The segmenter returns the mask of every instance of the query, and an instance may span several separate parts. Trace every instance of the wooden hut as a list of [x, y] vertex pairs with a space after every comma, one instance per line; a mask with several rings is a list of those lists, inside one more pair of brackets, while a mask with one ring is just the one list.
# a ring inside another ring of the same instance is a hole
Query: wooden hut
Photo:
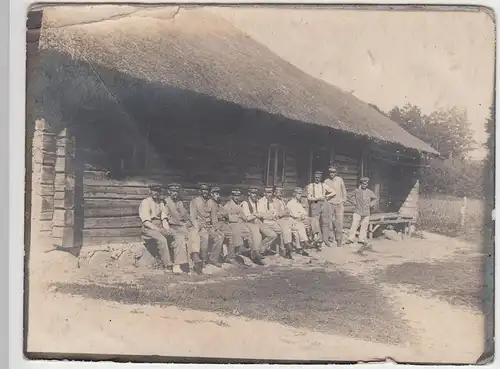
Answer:
[[[370, 175], [372, 188], [380, 195], [379, 211], [399, 211], [416, 215], [418, 194], [418, 172], [424, 154], [438, 154], [431, 147], [410, 134], [388, 118], [354, 96], [309, 75], [284, 60], [212, 12], [202, 9], [107, 7], [92, 9], [72, 6], [64, 8], [45, 8], [38, 49], [32, 51], [28, 68], [31, 72], [28, 83], [28, 138], [33, 144], [31, 215], [40, 225], [39, 232], [49, 234], [58, 247], [75, 247], [139, 240], [138, 204], [148, 194], [147, 185], [153, 181], [165, 184], [175, 181], [184, 185], [183, 200], [190, 201], [200, 181], [219, 185], [226, 196], [232, 186], [247, 187], [283, 183], [288, 196], [296, 185], [305, 186], [311, 179], [312, 172], [336, 163], [349, 191], [354, 189], [361, 175]], [[352, 209], [347, 207], [347, 226]]]

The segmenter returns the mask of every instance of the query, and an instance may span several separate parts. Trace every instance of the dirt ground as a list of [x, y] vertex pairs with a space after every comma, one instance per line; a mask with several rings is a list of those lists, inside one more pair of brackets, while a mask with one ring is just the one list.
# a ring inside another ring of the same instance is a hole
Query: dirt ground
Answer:
[[390, 359], [399, 362], [428, 363], [475, 363], [483, 352], [486, 337], [485, 322], [492, 323], [491, 295], [484, 287], [484, 262], [489, 260], [480, 246], [456, 239], [426, 233], [426, 239], [409, 239], [399, 242], [375, 239], [373, 251], [358, 255], [355, 247], [329, 248], [308, 257], [298, 256], [292, 261], [272, 256], [265, 267], [228, 267], [209, 276], [171, 276], [157, 270], [133, 269], [117, 269], [97, 270], [77, 265], [76, 259], [57, 251], [46, 253], [33, 251], [30, 260], [28, 351], [71, 354], [140, 355], [157, 355], [167, 357], [189, 357], [282, 360], [368, 361]]

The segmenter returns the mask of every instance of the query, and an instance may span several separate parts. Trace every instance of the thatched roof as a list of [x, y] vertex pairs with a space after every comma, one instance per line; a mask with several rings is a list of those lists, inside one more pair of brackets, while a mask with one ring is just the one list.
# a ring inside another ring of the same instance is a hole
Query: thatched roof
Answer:
[[381, 141], [397, 144], [423, 152], [438, 154], [430, 146], [410, 134], [388, 118], [354, 96], [336, 87], [309, 75], [284, 60], [225, 20], [204, 9], [152, 8], [110, 7], [70, 7], [45, 9], [40, 44], [41, 49], [52, 50], [70, 55], [74, 58], [97, 64], [146, 81], [160, 83], [177, 88], [192, 91], [234, 103], [246, 108], [256, 109], [306, 123], [320, 125]]

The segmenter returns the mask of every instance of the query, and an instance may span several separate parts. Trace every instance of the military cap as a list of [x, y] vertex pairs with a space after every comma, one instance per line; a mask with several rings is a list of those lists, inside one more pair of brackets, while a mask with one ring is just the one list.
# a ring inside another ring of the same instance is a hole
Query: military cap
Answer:
[[264, 189], [265, 192], [270, 191], [274, 191], [274, 187], [272, 186], [265, 186]]
[[158, 184], [151, 184], [150, 186], [149, 184], [149, 189], [152, 191], [162, 191], [162, 186]]
[[283, 185], [279, 184], [274, 186], [274, 190], [282, 189], [281, 190], [283, 189]]
[[367, 177], [362, 177], [360, 180], [360, 182], [369, 182], [369, 178]]
[[237, 196], [242, 194], [241, 190], [239, 189], [232, 189], [231, 194]]
[[248, 189], [248, 193], [254, 194], [258, 194], [258, 192], [259, 192], [257, 188], [253, 187]]
[[328, 168], [329, 172], [337, 172], [337, 168], [335, 166], [331, 166]]
[[200, 184], [199, 187], [200, 190], [210, 190], [210, 186], [206, 184]]
[[320, 170], [318, 170], [314, 172], [315, 175], [318, 174], [322, 175], [324, 173]]
[[211, 188], [211, 191], [212, 193], [216, 192], [220, 192], [220, 188], [221, 187], [215, 186]]
[[294, 193], [303, 193], [303, 188], [299, 187], [295, 187], [294, 189]]
[[176, 191], [180, 190], [180, 185], [176, 183], [172, 183], [168, 185], [168, 189], [171, 190]]

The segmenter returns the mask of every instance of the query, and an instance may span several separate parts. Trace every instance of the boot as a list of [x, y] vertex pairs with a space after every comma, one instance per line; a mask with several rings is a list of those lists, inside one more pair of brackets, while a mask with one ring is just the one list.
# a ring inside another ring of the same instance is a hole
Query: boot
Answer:
[[293, 248], [291, 244], [286, 244], [285, 247], [285, 258], [289, 259], [293, 259], [292, 253], [293, 249]]
[[180, 267], [180, 265], [176, 264], [174, 266], [173, 264], [172, 270], [173, 274], [174, 274], [178, 275], [183, 273]]
[[191, 257], [194, 264], [193, 269], [197, 274], [202, 274], [203, 272], [203, 263], [199, 255], [200, 254], [195, 252], [191, 254]]
[[305, 250], [305, 249], [310, 248], [312, 248], [312, 245], [306, 241], [304, 242], [302, 242], [301, 245], [302, 249], [297, 251], [299, 252], [298, 253], [303, 256], [309, 256], [309, 255]]
[[264, 263], [262, 261], [264, 258], [260, 252], [256, 250], [252, 250], [251, 253], [251, 260], [256, 264], [260, 265], [264, 265]]

